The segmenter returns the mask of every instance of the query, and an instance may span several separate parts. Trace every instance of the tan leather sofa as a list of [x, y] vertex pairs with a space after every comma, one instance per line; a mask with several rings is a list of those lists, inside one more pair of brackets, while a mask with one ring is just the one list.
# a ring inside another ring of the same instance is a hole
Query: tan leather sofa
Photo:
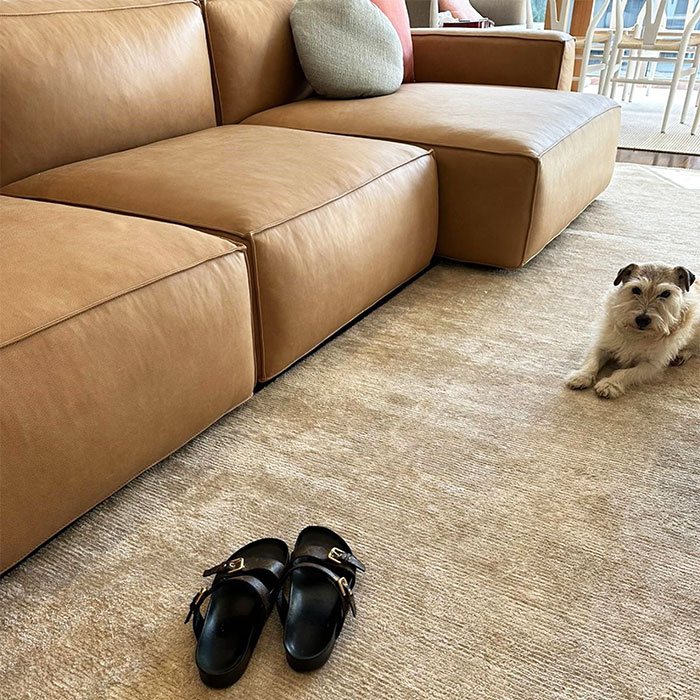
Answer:
[[0, 285], [0, 570], [8, 568], [57, 531], [191, 438], [252, 394], [255, 376], [248, 277], [243, 249], [227, 241], [171, 224], [75, 207], [0, 197], [1, 240]]
[[434, 255], [515, 268], [533, 256], [606, 186], [612, 170], [619, 115], [613, 104], [601, 97], [568, 93], [574, 48], [568, 36], [547, 32], [532, 34], [415, 32], [416, 82], [385, 98], [337, 102], [314, 99], [300, 69], [289, 27], [289, 0], [165, 0], [0, 0], [0, 208], [3, 248], [0, 288], [0, 571], [6, 570], [60, 529], [248, 397], [256, 382], [270, 379], [429, 264]]

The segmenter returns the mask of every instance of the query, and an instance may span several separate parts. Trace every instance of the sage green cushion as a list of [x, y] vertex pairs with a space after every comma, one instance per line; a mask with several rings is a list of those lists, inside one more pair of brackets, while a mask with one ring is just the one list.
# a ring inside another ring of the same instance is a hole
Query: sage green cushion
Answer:
[[369, 0], [298, 0], [289, 16], [297, 52], [307, 80], [318, 94], [333, 98], [357, 98], [383, 95], [395, 92], [402, 83], [404, 72], [402, 46], [396, 30], [384, 13]]

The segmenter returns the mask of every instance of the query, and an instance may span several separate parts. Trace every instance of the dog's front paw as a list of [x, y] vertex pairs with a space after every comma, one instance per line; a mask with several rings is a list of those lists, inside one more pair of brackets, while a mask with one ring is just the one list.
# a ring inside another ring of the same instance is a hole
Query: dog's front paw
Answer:
[[567, 387], [573, 390], [581, 390], [589, 388], [594, 385], [595, 377], [589, 373], [578, 370], [571, 373], [567, 379], [566, 383]]
[[595, 391], [598, 396], [602, 398], [609, 399], [617, 398], [624, 393], [624, 389], [618, 384], [608, 378], [599, 381], [595, 386]]
[[689, 350], [681, 350], [676, 356], [670, 363], [670, 366], [681, 366], [692, 357], [692, 352]]

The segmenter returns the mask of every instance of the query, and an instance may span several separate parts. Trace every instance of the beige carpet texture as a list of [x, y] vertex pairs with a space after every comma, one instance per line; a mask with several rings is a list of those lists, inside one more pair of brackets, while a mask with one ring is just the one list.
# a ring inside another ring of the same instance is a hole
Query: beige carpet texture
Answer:
[[[75, 523], [0, 580], [0, 696], [3, 700], [114, 699], [244, 698], [248, 700], [415, 699], [514, 700], [699, 700], [700, 690], [700, 358], [668, 370], [662, 381], [610, 402], [565, 388], [565, 376], [581, 361], [592, 337], [601, 301], [620, 267], [632, 261], [662, 260], [700, 271], [700, 174], [620, 164], [610, 188], [524, 270], [501, 271], [449, 263], [437, 264], [391, 299], [256, 394], [254, 398]], [[189, 601], [202, 583], [201, 572], [252, 539], [277, 535], [291, 543], [306, 524], [327, 524], [344, 536], [368, 568], [355, 587], [358, 619], [349, 618], [329, 663], [317, 672], [299, 675], [286, 666], [277, 614], [270, 618], [245, 676], [232, 688], [218, 692], [201, 685], [193, 659], [195, 644], [191, 626], [183, 624]]]

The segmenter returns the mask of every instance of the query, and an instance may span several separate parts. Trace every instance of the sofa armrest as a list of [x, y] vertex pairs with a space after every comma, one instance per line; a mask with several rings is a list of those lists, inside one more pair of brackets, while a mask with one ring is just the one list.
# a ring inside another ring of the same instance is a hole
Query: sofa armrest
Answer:
[[467, 29], [413, 29], [412, 33], [414, 52], [415, 78], [417, 82], [442, 82], [502, 85], [569, 90], [573, 73], [575, 46], [573, 38], [567, 34], [554, 31], [529, 30]]

